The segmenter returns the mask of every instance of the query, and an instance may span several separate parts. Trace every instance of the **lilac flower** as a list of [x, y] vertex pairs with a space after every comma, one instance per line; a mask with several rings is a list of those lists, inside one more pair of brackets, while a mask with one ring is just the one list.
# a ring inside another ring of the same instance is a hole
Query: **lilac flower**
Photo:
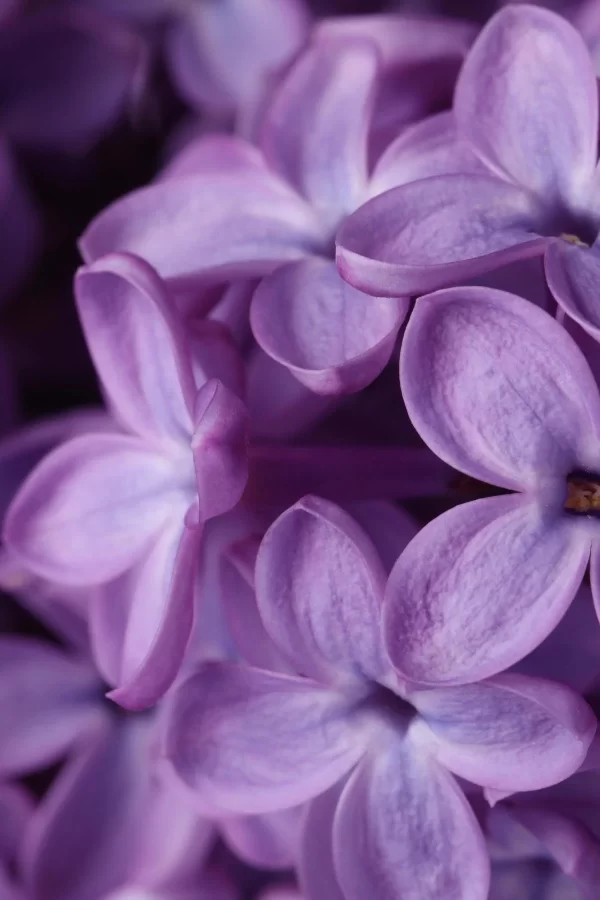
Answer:
[[[108, 208], [93, 221], [80, 241], [83, 254], [88, 261], [114, 249], [133, 251], [150, 262], [179, 289], [240, 278], [264, 277], [254, 296], [250, 312], [253, 333], [263, 350], [312, 390], [325, 394], [340, 394], [358, 390], [373, 380], [389, 359], [408, 306], [406, 300], [369, 299], [340, 280], [332, 258], [334, 234], [345, 216], [371, 195], [405, 179], [401, 160], [391, 150], [371, 172], [368, 150], [373, 105], [383, 70], [376, 42], [346, 36], [349, 26], [336, 22], [313, 40], [274, 94], [265, 115], [259, 151], [237, 139], [202, 139], [184, 152], [185, 160], [154, 186], [137, 191]], [[426, 41], [432, 28], [440, 43], [440, 27], [423, 22], [409, 33]], [[387, 45], [388, 67], [396, 61], [396, 45], [392, 39]], [[384, 23], [374, 23], [368, 33], [383, 41]], [[171, 223], [165, 234], [161, 222]]]
[[307, 895], [362, 900], [366, 898], [487, 898], [489, 875], [485, 845], [468, 802], [450, 772], [497, 790], [536, 789], [564, 778], [581, 764], [596, 727], [595, 718], [577, 695], [556, 683], [509, 674], [467, 687], [427, 690], [398, 682], [384, 651], [381, 618], [385, 571], [372, 542], [342, 509], [317, 498], [306, 498], [277, 519], [261, 544], [256, 569], [257, 600], [265, 627], [282, 654], [302, 676], [220, 662], [207, 663], [175, 692], [166, 752], [184, 781], [195, 790], [202, 808], [250, 813], [280, 809], [312, 799], [305, 821], [299, 872]]
[[15, 784], [6, 783], [0, 785], [0, 894], [4, 900], [19, 900], [22, 896], [16, 885], [12, 876], [22, 840], [29, 823], [33, 809], [32, 799], [23, 788]]
[[593, 377], [575, 342], [549, 315], [518, 297], [492, 289], [470, 287], [445, 290], [419, 300], [408, 327], [401, 357], [401, 387], [411, 421], [430, 448], [449, 464], [475, 478], [516, 493], [482, 499], [455, 507], [428, 524], [414, 539], [397, 562], [388, 585], [388, 651], [397, 669], [407, 678], [426, 684], [456, 684], [478, 680], [505, 669], [539, 644], [563, 617], [581, 582], [591, 553], [592, 589], [598, 611], [598, 543], [593, 500], [599, 459], [600, 397]]
[[178, 671], [192, 625], [194, 580], [203, 522], [235, 505], [244, 489], [247, 474], [245, 454], [245, 412], [241, 400], [221, 382], [198, 370], [201, 387], [196, 389], [190, 351], [161, 281], [147, 264], [127, 255], [114, 255], [80, 271], [76, 284], [78, 305], [88, 344], [110, 404], [124, 431], [80, 436], [59, 447], [34, 470], [18, 493], [6, 518], [5, 542], [29, 570], [47, 580], [73, 586], [110, 586], [113, 658], [119, 661], [119, 688], [111, 695], [121, 703], [136, 708], [149, 705], [166, 690]]
[[457, 134], [485, 167], [484, 173], [447, 174], [406, 185], [372, 200], [347, 221], [338, 235], [338, 262], [343, 276], [359, 289], [384, 296], [418, 293], [465, 280], [508, 262], [546, 253], [547, 274], [552, 291], [568, 313], [592, 330], [599, 314], [593, 310], [595, 281], [599, 258], [595, 244], [600, 224], [597, 184], [598, 107], [596, 78], [592, 61], [580, 35], [561, 17], [535, 6], [519, 5], [505, 8], [488, 23], [468, 54], [458, 80], [453, 107]]

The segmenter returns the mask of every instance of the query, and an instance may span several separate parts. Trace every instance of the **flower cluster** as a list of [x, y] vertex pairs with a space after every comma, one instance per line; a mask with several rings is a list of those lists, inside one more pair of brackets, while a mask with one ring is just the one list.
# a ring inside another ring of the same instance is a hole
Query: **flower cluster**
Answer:
[[593, 900], [600, 895], [600, 212], [600, 2], [440, 4], [319, 3], [302, 0], [5, 0], [0, 3], [0, 265], [2, 393], [0, 455], [0, 900]]

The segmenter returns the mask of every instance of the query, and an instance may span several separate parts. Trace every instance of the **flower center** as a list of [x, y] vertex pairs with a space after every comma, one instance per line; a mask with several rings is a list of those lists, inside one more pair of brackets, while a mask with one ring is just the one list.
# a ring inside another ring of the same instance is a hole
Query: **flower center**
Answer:
[[580, 239], [578, 235], [564, 232], [560, 234], [560, 238], [567, 242], [579, 247], [581, 247], [589, 249], [591, 245]]
[[573, 473], [567, 477], [567, 496], [564, 505], [564, 509], [571, 513], [587, 515], [600, 515], [600, 477], [585, 473]]

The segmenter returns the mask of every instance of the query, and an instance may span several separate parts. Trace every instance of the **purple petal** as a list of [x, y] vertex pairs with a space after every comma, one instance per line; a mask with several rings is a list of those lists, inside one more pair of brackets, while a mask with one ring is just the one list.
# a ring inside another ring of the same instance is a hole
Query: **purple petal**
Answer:
[[367, 141], [378, 71], [378, 58], [376, 48], [372, 43], [362, 40], [321, 40], [314, 42], [300, 57], [276, 93], [268, 109], [263, 127], [261, 145], [270, 164], [311, 203], [334, 229], [343, 216], [354, 210], [364, 197], [367, 183]]
[[314, 257], [281, 267], [262, 281], [254, 295], [251, 308], [251, 323], [255, 339], [267, 354], [286, 367], [307, 387], [320, 394], [335, 395], [356, 392], [369, 384], [382, 370], [390, 358], [398, 331], [408, 311], [408, 299], [373, 298], [361, 293], [342, 281], [333, 262]]
[[152, 268], [140, 259], [124, 254], [113, 254], [79, 270], [75, 283], [78, 308], [84, 331], [95, 366], [115, 413], [129, 430], [152, 441], [188, 441], [192, 430], [192, 415], [195, 391], [190, 361], [186, 354], [183, 331], [171, 310], [168, 295], [161, 281]]
[[464, 140], [459, 140], [457, 133], [454, 115], [450, 110], [424, 119], [403, 130], [399, 137], [391, 143], [381, 156], [375, 166], [369, 185], [369, 194], [373, 197], [391, 188], [427, 177], [441, 175], [470, 173], [487, 175], [488, 171]]
[[558, 195], [574, 198], [594, 171], [597, 154], [598, 126], [598, 103], [596, 79], [592, 62], [581, 36], [563, 18], [539, 8], [530, 5], [509, 7], [496, 15], [481, 32], [466, 60], [457, 83], [454, 108], [459, 131], [492, 168], [550, 201]]
[[400, 507], [389, 501], [372, 500], [345, 506], [351, 515], [366, 532], [375, 546], [378, 554], [388, 574], [401, 553], [416, 534], [418, 529], [414, 519]]
[[226, 843], [238, 858], [256, 868], [272, 870], [292, 868], [296, 861], [299, 838], [301, 808], [293, 807], [285, 810], [259, 815], [223, 819], [219, 821], [219, 827]]
[[101, 702], [101, 685], [94, 671], [80, 660], [51, 645], [34, 639], [3, 636], [0, 640], [0, 729], [3, 735], [0, 747], [0, 774], [5, 775], [20, 775], [53, 763], [64, 754], [78, 737], [102, 721], [104, 713]]
[[557, 240], [548, 245], [545, 257], [545, 268], [546, 276], [551, 292], [564, 311], [594, 338], [600, 342], [600, 305], [598, 298], [600, 287], [600, 252], [596, 249], [584, 250], [565, 241]]
[[178, 152], [173, 157], [159, 175], [161, 181], [197, 175], [225, 175], [238, 170], [264, 174], [268, 168], [261, 152], [255, 147], [238, 136], [218, 133], [203, 134], [191, 140]]
[[520, 188], [489, 176], [460, 174], [427, 178], [395, 188], [370, 200], [346, 220], [337, 234], [337, 261], [342, 277], [358, 289], [377, 296], [400, 296], [425, 292], [471, 278], [515, 260], [541, 254], [548, 240], [534, 234], [541, 221], [541, 210], [534, 197]]
[[317, 797], [308, 804], [304, 818], [298, 876], [304, 895], [312, 900], [346, 900], [339, 885], [334, 862], [333, 850], [334, 818], [344, 784], [338, 783], [324, 793]]
[[581, 583], [589, 557], [590, 537], [574, 521], [554, 516], [540, 504], [512, 495], [482, 499], [458, 506], [435, 519], [423, 528], [403, 552], [391, 573], [386, 592], [384, 619], [387, 650], [396, 669], [411, 682], [434, 685], [457, 684], [479, 680], [506, 669], [540, 644], [562, 618]]
[[516, 805], [510, 809], [510, 814], [525, 828], [532, 833], [556, 861], [564, 873], [577, 880], [580, 885], [594, 890], [600, 882], [600, 844], [597, 838], [593, 837], [588, 829], [575, 819], [550, 809], [521, 806]]
[[593, 377], [581, 352], [565, 330], [545, 312], [516, 296], [487, 288], [467, 287], [447, 290], [419, 300], [406, 332], [401, 355], [401, 379], [402, 391], [412, 422], [429, 447], [446, 462], [476, 478], [514, 490], [540, 490], [540, 485], [556, 483], [558, 491], [564, 490], [564, 478], [572, 470], [598, 462], [597, 435], [600, 424], [600, 397]]
[[22, 857], [23, 877], [28, 896], [52, 900], [96, 900], [122, 884], [128, 871], [137, 836], [141, 802], [148, 775], [148, 721], [138, 721], [125, 727], [104, 729], [91, 740], [84, 742], [72, 759], [65, 765], [38, 806], [28, 833]]
[[15, 860], [25, 833], [28, 827], [34, 808], [33, 798], [25, 788], [18, 784], [0, 784], [0, 858], [2, 862]]
[[350, 516], [331, 502], [308, 496], [281, 515], [265, 535], [257, 558], [255, 581], [258, 606], [266, 628], [276, 644], [295, 665], [298, 672], [334, 682], [346, 673], [378, 680], [390, 670], [381, 639], [381, 606], [385, 581], [385, 571], [371, 542]]
[[170, 686], [178, 673], [193, 626], [194, 593], [201, 529], [175, 522], [160, 531], [155, 541], [149, 546], [140, 562], [117, 580], [98, 588], [93, 598], [90, 627], [93, 650], [100, 667], [117, 686], [108, 697], [128, 709], [143, 709], [154, 704]]
[[[546, 884], [545, 872], [541, 872], [535, 862], [525, 862], [521, 863], [509, 863], [499, 864], [493, 867], [491, 890], [489, 900], [515, 900], [515, 898], [536, 898], [541, 888], [545, 891], [540, 895], [545, 900], [550, 900], [542, 885]], [[577, 900], [573, 897], [564, 896], [561, 900]]]
[[200, 387], [212, 378], [217, 379], [229, 390], [241, 398], [245, 397], [245, 370], [244, 363], [228, 328], [222, 322], [203, 318], [186, 322], [187, 332], [196, 384]]
[[477, 684], [415, 691], [409, 695], [427, 728], [420, 736], [442, 765], [470, 781], [498, 791], [536, 790], [561, 781], [573, 774], [583, 762], [596, 729], [596, 719], [591, 709], [576, 692], [558, 683], [507, 673]]
[[207, 663], [175, 692], [173, 714], [167, 739], [167, 755], [184, 781], [196, 791], [202, 807], [243, 814], [274, 811], [297, 805], [327, 789], [352, 767], [363, 751], [363, 737], [348, 718], [348, 706], [343, 697], [308, 680], [223, 663]]
[[467, 800], [452, 777], [405, 738], [386, 734], [377, 747], [359, 766], [345, 788], [336, 814], [334, 828], [334, 858], [339, 881], [346, 900], [361, 900], [366, 897], [375, 897], [379, 900], [439, 900], [486, 900], [489, 884], [489, 863], [484, 840]]
[[118, 435], [98, 434], [75, 438], [49, 454], [30, 475], [17, 494], [5, 518], [5, 539], [8, 546], [33, 572], [50, 580], [72, 585], [98, 584], [117, 576], [136, 561], [163, 521], [181, 510], [182, 518], [187, 504], [169, 462], [148, 449], [136, 439]]
[[179, 90], [187, 101], [202, 112], [207, 108], [220, 112], [237, 112], [244, 124], [268, 85], [270, 77], [293, 57], [305, 40], [309, 23], [304, 4], [297, 0], [257, 0], [249, 3], [245, 0], [222, 0], [218, 3], [192, 4], [171, 31], [167, 48], [171, 73]]
[[163, 278], [175, 282], [179, 287], [209, 280], [220, 282], [236, 278], [261, 276], [283, 262], [299, 258], [322, 247], [324, 236], [312, 210], [277, 177], [254, 163], [240, 160], [227, 171], [214, 173], [212, 167], [205, 173], [163, 181], [132, 193], [112, 204], [93, 220], [80, 241], [81, 252], [88, 262], [116, 250], [134, 252], [155, 267]]
[[42, 15], [26, 17], [2, 34], [0, 42], [1, 65], [0, 70], [0, 121], [3, 131], [19, 142], [83, 153], [113, 126], [132, 98], [145, 66], [145, 50], [143, 42], [134, 35], [111, 24], [104, 19], [75, 15]]
[[195, 425], [192, 441], [200, 514], [203, 520], [223, 513], [236, 506], [244, 491], [248, 477], [248, 413], [241, 399], [216, 379], [211, 379], [200, 390], [197, 396], [194, 415]]

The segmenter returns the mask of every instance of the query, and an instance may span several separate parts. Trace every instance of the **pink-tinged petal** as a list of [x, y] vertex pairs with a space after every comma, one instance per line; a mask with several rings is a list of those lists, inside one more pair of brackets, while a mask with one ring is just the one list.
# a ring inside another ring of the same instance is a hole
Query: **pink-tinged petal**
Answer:
[[91, 740], [84, 741], [61, 771], [37, 808], [25, 842], [22, 858], [23, 879], [28, 896], [52, 900], [96, 900], [124, 883], [138, 836], [140, 809], [149, 776], [150, 761], [148, 757], [148, 721], [138, 721], [102, 729]]
[[396, 669], [410, 682], [436, 685], [468, 683], [496, 674], [522, 658], [542, 641], [559, 622], [579, 588], [589, 558], [590, 537], [578, 524], [516, 494], [473, 501], [448, 511], [424, 527], [399, 558], [388, 580], [384, 610], [384, 627], [387, 650]]
[[407, 328], [401, 353], [401, 387], [406, 406], [414, 426], [431, 449], [452, 466], [474, 477], [513, 490], [536, 490], [547, 482], [563, 481], [569, 472], [598, 461], [598, 429], [600, 425], [600, 396], [590, 369], [575, 342], [551, 316], [519, 297], [489, 288], [470, 287], [449, 289], [419, 300]]
[[259, 815], [229, 818], [219, 820], [219, 828], [224, 839], [231, 850], [239, 859], [256, 868], [271, 870], [286, 869], [292, 868], [296, 862], [299, 839], [301, 808], [293, 807], [289, 809]]
[[[292, 887], [273, 886], [262, 893], [261, 892], [259, 900], [304, 900], [303, 895], [297, 890]], [[337, 900], [332, 894], [328, 895], [329, 900]]]
[[309, 803], [305, 811], [300, 856], [298, 867], [298, 878], [304, 895], [312, 900], [346, 900], [340, 886], [335, 869], [333, 850], [333, 834], [334, 818], [344, 784], [338, 783]]
[[334, 396], [358, 391], [369, 384], [382, 370], [390, 359], [398, 331], [408, 311], [408, 299], [374, 298], [361, 293], [342, 280], [333, 262], [316, 257], [283, 266], [261, 281], [251, 304], [251, 325], [256, 340], [266, 353], [290, 370], [298, 380], [317, 393]]
[[515, 260], [541, 254], [548, 240], [534, 234], [542, 221], [541, 210], [534, 196], [520, 188], [498, 179], [481, 175], [458, 174], [433, 177], [402, 185], [371, 199], [345, 221], [336, 237], [338, 266], [343, 278], [358, 289], [377, 296], [401, 296], [429, 291], [471, 278]]
[[40, 243], [40, 225], [37, 212], [30, 197], [27, 189], [4, 141], [0, 141], [0, 221], [6, 224], [3, 230], [2, 243], [0, 247], [0, 299], [9, 298], [27, 276], [33, 265]]
[[577, 880], [580, 885], [593, 889], [600, 885], [600, 843], [587, 828], [575, 819], [554, 810], [535, 806], [516, 805], [510, 808], [510, 814], [525, 828], [531, 832], [556, 861], [564, 873]]
[[196, 385], [200, 388], [211, 379], [218, 379], [227, 389], [243, 399], [245, 395], [245, 368], [243, 359], [228, 328], [218, 320], [194, 318], [186, 322], [187, 335]]
[[262, 349], [257, 346], [252, 351], [247, 366], [247, 396], [252, 436], [258, 438], [279, 440], [294, 437], [305, 432], [328, 414], [336, 403], [335, 398], [316, 394], [300, 383], [296, 377], [286, 368], [267, 355]]
[[600, 251], [596, 249], [583, 249], [558, 239], [548, 246], [545, 256], [545, 274], [552, 294], [563, 310], [597, 341], [600, 340]]
[[261, 146], [269, 163], [313, 205], [333, 228], [360, 203], [365, 194], [367, 182], [367, 146], [372, 108], [377, 85], [378, 65], [377, 49], [371, 42], [362, 40], [321, 40], [315, 41], [300, 57], [288, 74], [269, 105], [262, 131]]
[[200, 111], [209, 110], [238, 113], [239, 125], [249, 125], [248, 119], [258, 101], [269, 86], [270, 78], [294, 56], [306, 39], [309, 23], [304, 3], [296, 0], [222, 0], [218, 3], [191, 4], [171, 31], [167, 48], [171, 73], [180, 92], [189, 103]]
[[128, 429], [151, 441], [189, 441], [192, 429], [192, 417], [195, 389], [190, 361], [186, 351], [183, 329], [173, 313], [169, 297], [161, 280], [150, 266], [141, 259], [125, 254], [113, 254], [79, 270], [74, 284], [79, 314], [90, 351], [101, 382], [116, 415]]
[[364, 750], [364, 738], [349, 717], [349, 703], [340, 695], [308, 680], [225, 663], [206, 663], [195, 675], [178, 688], [174, 696], [173, 712], [167, 737], [167, 754], [179, 775], [195, 791], [201, 808], [247, 814], [270, 812], [297, 805], [327, 789], [353, 766]]
[[406, 736], [384, 734], [351, 777], [342, 795], [334, 822], [334, 858], [338, 879], [346, 900], [361, 900], [367, 896], [382, 900], [487, 900], [489, 884], [489, 862], [483, 836], [466, 798], [452, 777]]
[[416, 690], [409, 695], [425, 726], [419, 736], [443, 766], [470, 781], [498, 791], [520, 791], [537, 790], [559, 782], [573, 774], [583, 762], [596, 729], [597, 721], [591, 709], [576, 692], [558, 683], [511, 673], [506, 673], [476, 684], [430, 690]]
[[458, 138], [454, 115], [450, 110], [427, 118], [403, 130], [397, 139], [392, 142], [377, 161], [369, 183], [369, 195], [373, 197], [391, 188], [427, 177], [462, 173], [489, 174], [487, 169], [466, 143]]
[[133, 99], [145, 67], [145, 46], [141, 39], [102, 18], [65, 14], [27, 16], [0, 36], [2, 65], [0, 69], [0, 121], [3, 132], [22, 143], [84, 153], [114, 124]]
[[143, 709], [154, 704], [168, 689], [178, 673], [192, 629], [194, 609], [194, 590], [202, 528], [184, 526], [183, 522], [175, 521], [162, 529], [153, 543], [149, 546], [140, 562], [118, 579], [97, 589], [92, 598], [90, 626], [93, 651], [100, 668], [117, 687], [108, 696], [122, 707], [134, 710]]
[[34, 639], [3, 636], [0, 640], [0, 728], [2, 735], [0, 746], [0, 772], [4, 775], [20, 775], [43, 767], [58, 760], [80, 736], [102, 720], [101, 684], [93, 669], [78, 659], [53, 646]]
[[454, 109], [459, 130], [492, 168], [550, 201], [558, 196], [569, 196], [573, 199], [594, 171], [597, 154], [598, 124], [598, 103], [596, 79], [592, 62], [581, 36], [564, 18], [532, 5], [506, 7], [490, 21], [476, 40], [461, 71], [456, 88]]
[[248, 477], [248, 413], [245, 405], [238, 396], [216, 379], [210, 379], [198, 392], [195, 407], [195, 427], [191, 445], [194, 457], [200, 514], [203, 520], [226, 512], [237, 504], [245, 489]]
[[217, 133], [218, 134], [203, 134], [192, 140], [178, 152], [172, 158], [160, 174], [160, 180], [165, 180], [196, 175], [223, 175], [236, 170], [260, 173], [264, 173], [267, 168], [265, 160], [261, 152], [251, 144], [237, 136]]
[[136, 439], [118, 435], [98, 434], [73, 439], [50, 453], [29, 476], [17, 494], [6, 516], [4, 538], [9, 548], [35, 573], [50, 580], [71, 585], [99, 584], [119, 575], [137, 560], [163, 522], [185, 506], [184, 490], [177, 482], [172, 465], [165, 459], [150, 451]]
[[377, 680], [389, 671], [381, 634], [381, 607], [385, 582], [385, 571], [369, 538], [349, 515], [336, 505], [320, 498], [307, 496], [280, 516], [265, 535], [258, 554], [255, 573], [255, 584], [258, 606], [266, 629], [276, 644], [294, 664], [298, 672], [334, 682], [346, 674]]
[[275, 175], [250, 164], [240, 163], [221, 173], [209, 172], [164, 181], [136, 191], [110, 205], [93, 220], [81, 239], [80, 247], [85, 260], [89, 262], [114, 251], [128, 251], [144, 258], [166, 279], [180, 287], [201, 282], [221, 282], [237, 278], [261, 276], [283, 262], [299, 258], [322, 248], [325, 235], [308, 205]]

